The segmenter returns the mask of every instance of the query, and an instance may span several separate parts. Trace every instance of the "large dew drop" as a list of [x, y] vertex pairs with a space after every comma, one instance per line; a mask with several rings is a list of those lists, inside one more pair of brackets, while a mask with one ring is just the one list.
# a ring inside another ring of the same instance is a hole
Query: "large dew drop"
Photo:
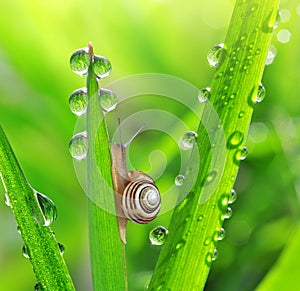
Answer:
[[204, 103], [207, 102], [210, 97], [210, 90], [212, 90], [208, 87], [201, 89], [198, 94], [198, 99], [200, 103]]
[[235, 154], [235, 160], [238, 162], [246, 159], [246, 158], [248, 154], [248, 149], [245, 147], [241, 148], [243, 149], [238, 149]]
[[89, 52], [88, 48], [83, 48], [76, 50], [72, 55], [70, 59], [70, 66], [73, 72], [77, 74], [82, 75], [87, 74], [89, 63]]
[[233, 149], [238, 147], [239, 146], [240, 146], [243, 141], [244, 137], [243, 133], [239, 131], [236, 131], [232, 133], [229, 137], [227, 142], [227, 146], [229, 149]]
[[263, 85], [262, 84], [261, 82], [258, 88], [257, 95], [255, 97], [254, 102], [256, 103], [260, 103], [265, 97], [265, 89]]
[[179, 142], [179, 147], [180, 145], [181, 149], [186, 150], [192, 149], [195, 144], [196, 144], [197, 135], [194, 131], [190, 131], [186, 133], [181, 137], [181, 138]]
[[74, 91], [71, 95], [69, 99], [69, 106], [72, 112], [78, 116], [80, 116], [86, 113], [87, 105], [88, 101], [87, 92], [86, 88], [82, 88]]
[[22, 249], [22, 253], [25, 258], [29, 259], [30, 258], [29, 253], [29, 251], [27, 247], [25, 246], [27, 245], [23, 245]]
[[41, 212], [42, 212], [42, 218], [40, 218], [41, 216], [36, 214], [33, 215], [34, 219], [40, 224], [44, 226], [48, 226], [54, 222], [56, 220], [57, 216], [57, 210], [55, 205], [53, 201], [48, 197], [40, 193], [35, 191], [35, 193]]
[[81, 132], [73, 136], [69, 144], [69, 150], [73, 158], [78, 159], [76, 160], [81, 160], [87, 157], [88, 145], [87, 132], [85, 131], [83, 132]]
[[184, 175], [179, 174], [179, 176], [178, 174], [175, 178], [175, 185], [178, 186], [182, 186], [183, 183], [185, 178]]
[[214, 236], [214, 240], [215, 242], [223, 240], [225, 237], [225, 232], [224, 228], [221, 228], [215, 232]]
[[108, 112], [113, 110], [116, 108], [118, 101], [117, 97], [112, 91], [105, 89], [101, 88], [99, 91], [100, 104], [104, 112]]
[[237, 194], [235, 190], [233, 189], [232, 189], [229, 194], [228, 199], [228, 204], [233, 204], [237, 199]]
[[209, 252], [206, 257], [206, 263], [209, 265], [211, 265], [213, 261], [215, 261], [216, 260], [218, 256], [218, 252], [217, 249], [213, 249], [215, 250], [213, 252]]
[[58, 242], [58, 246], [61, 256], [62, 254], [63, 256], [65, 249], [64, 245]]
[[220, 62], [223, 60], [225, 54], [225, 50], [224, 45], [223, 43], [215, 45], [212, 49], [210, 49], [208, 53], [207, 58], [208, 61], [210, 66], [215, 67], [219, 66]]
[[165, 242], [168, 234], [168, 230], [162, 226], [159, 226], [155, 228], [149, 233], [149, 238], [152, 245], [163, 245]]
[[109, 76], [110, 73], [112, 68], [110, 61], [104, 57], [95, 55], [94, 58], [93, 69], [95, 74], [98, 79], [102, 79], [108, 76]]
[[227, 207], [223, 215], [224, 220], [225, 219], [227, 219], [231, 218], [232, 214], [232, 210], [231, 207]]

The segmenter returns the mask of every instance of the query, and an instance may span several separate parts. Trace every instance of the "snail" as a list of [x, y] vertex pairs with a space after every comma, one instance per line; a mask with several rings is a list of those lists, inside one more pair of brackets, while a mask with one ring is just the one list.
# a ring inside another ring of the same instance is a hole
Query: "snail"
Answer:
[[124, 145], [122, 142], [122, 138], [120, 126], [120, 119], [118, 119], [118, 124], [120, 140], [120, 144], [113, 144], [111, 148], [112, 168], [112, 175], [116, 208], [120, 237], [123, 243], [126, 244], [126, 228], [128, 220], [138, 224], [144, 224], [153, 220], [159, 214], [161, 200], [159, 191], [152, 178], [143, 172], [137, 170], [127, 171], [126, 162], [126, 149], [135, 137], [140, 133], [144, 126], [144, 124]]

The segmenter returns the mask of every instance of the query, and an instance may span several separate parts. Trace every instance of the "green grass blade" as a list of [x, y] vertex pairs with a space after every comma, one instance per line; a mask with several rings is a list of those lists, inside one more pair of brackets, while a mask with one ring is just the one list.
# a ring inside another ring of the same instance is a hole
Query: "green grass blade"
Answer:
[[[212, 80], [210, 102], [206, 105], [198, 131], [197, 148], [193, 149], [190, 168], [186, 173], [186, 186], [192, 181], [196, 172], [196, 181], [190, 193], [175, 210], [170, 223], [168, 239], [159, 257], [150, 285], [148, 290], [203, 290], [214, 257], [214, 252], [218, 241], [219, 232], [227, 211], [229, 195], [234, 183], [238, 169], [238, 163], [235, 158], [238, 150], [243, 149], [253, 110], [253, 99], [256, 95], [262, 76], [278, 8], [278, 1], [269, 0], [265, 1], [251, 1], [237, 0], [231, 21], [225, 41], [226, 50]], [[200, 164], [195, 163], [200, 155]], [[214, 116], [216, 112], [218, 119]]]
[[60, 290], [75, 290], [66, 266], [61, 254], [56, 240], [50, 227], [43, 226], [37, 223], [33, 218], [34, 213], [38, 219], [41, 212], [33, 190], [27, 181], [1, 126], [0, 127], [0, 177], [3, 183], [20, 232], [28, 253], [37, 280], [40, 284], [43, 290], [49, 290], [53, 291]]
[[87, 159], [87, 183], [88, 205], [89, 218], [90, 240], [90, 247], [92, 270], [94, 290], [127, 290], [126, 269], [124, 259], [125, 249], [120, 239], [117, 222], [117, 218], [115, 214], [115, 210], [114, 193], [112, 184], [110, 152], [109, 148], [108, 137], [102, 111], [99, 100], [98, 93], [98, 83], [94, 74], [91, 60], [90, 62], [87, 79], [87, 86], [89, 102], [87, 113], [87, 123], [88, 143], [89, 147]]
[[271, 270], [265, 277], [256, 290], [258, 291], [279, 290], [300, 290], [299, 271], [299, 264], [300, 256], [299, 252], [300, 242], [300, 234], [299, 225], [297, 225], [294, 233], [288, 242], [279, 259], [272, 268]]

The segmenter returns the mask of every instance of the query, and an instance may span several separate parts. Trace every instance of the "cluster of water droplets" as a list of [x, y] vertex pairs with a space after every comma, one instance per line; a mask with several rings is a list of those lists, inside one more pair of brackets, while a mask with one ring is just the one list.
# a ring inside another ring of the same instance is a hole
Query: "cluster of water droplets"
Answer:
[[[82, 48], [75, 51], [70, 58], [70, 66], [73, 72], [81, 76], [87, 74], [90, 66], [90, 61], [92, 62], [91, 67], [95, 76], [98, 80], [105, 78], [111, 73], [112, 67], [110, 62], [106, 57], [95, 55], [91, 55], [89, 48]], [[87, 132], [83, 131], [74, 135], [69, 142], [69, 151], [74, 159], [81, 160], [86, 158], [88, 150], [88, 139]], [[80, 116], [86, 114], [88, 105], [88, 95], [87, 88], [81, 88], [74, 91], [69, 98], [69, 106], [71, 110], [75, 115]], [[117, 96], [111, 91], [106, 89], [100, 88], [98, 91], [98, 97], [103, 113], [106, 113], [115, 109], [118, 102]]]
[[70, 66], [73, 72], [79, 75], [85, 75], [88, 73], [88, 69], [90, 64], [90, 60], [92, 60], [93, 64], [92, 69], [98, 79], [102, 79], [106, 77], [110, 74], [112, 67], [110, 61], [106, 58], [102, 56], [94, 55], [95, 56], [90, 56], [90, 52], [88, 47], [84, 47], [86, 48], [81, 48], [75, 51], [72, 55], [70, 59]]
[[[204, 255], [206, 253], [206, 264], [211, 265], [211, 263], [217, 259], [218, 255], [218, 251], [215, 246], [216, 246], [217, 242], [222, 241], [225, 237], [225, 231], [223, 227], [216, 229], [212, 236], [208, 236], [205, 240], [204, 243], [204, 247], [202, 251]], [[222, 195], [220, 199], [218, 204], [219, 208], [220, 209], [222, 214], [220, 218], [220, 222], [222, 222], [226, 219], [228, 219], [232, 216], [232, 212], [231, 205], [235, 202], [237, 198], [237, 194], [235, 190], [233, 189], [228, 193], [226, 193]], [[211, 249], [211, 243], [214, 247], [210, 251], [206, 252], [205, 247], [210, 247]], [[203, 221], [203, 215], [199, 217], [198, 221]]]
[[[179, 147], [183, 150], [186, 151], [193, 149], [193, 148], [197, 143], [197, 133], [193, 131], [189, 131], [187, 132], [181, 136], [178, 142]], [[180, 187], [183, 185], [185, 178], [186, 177], [182, 174], [178, 174], [174, 179], [174, 182], [175, 186]]]
[[[33, 189], [31, 189], [32, 193], [36, 199], [37, 205], [33, 204], [32, 207], [32, 215], [34, 220], [39, 224], [43, 226], [48, 226], [50, 225], [56, 220], [57, 216], [57, 211], [56, 207], [54, 203], [49, 197], [45, 195], [40, 193]], [[7, 190], [5, 185], [1, 173], [0, 176], [5, 189], [4, 200], [6, 205], [11, 208], [12, 207]], [[19, 226], [18, 228], [17, 227], [19, 233]]]
[[[273, 29], [277, 29], [280, 23], [286, 23], [290, 21], [291, 17], [291, 11], [287, 9], [281, 9], [279, 10], [278, 11], [277, 16]], [[292, 36], [292, 35], [289, 29], [280, 29], [276, 34], [276, 38], [279, 43], [285, 44], [289, 42]], [[275, 58], [277, 53], [277, 49], [274, 45], [270, 45], [265, 64], [268, 65], [272, 64]], [[296, 12], [300, 11], [300, 5], [298, 5]]]
[[[214, 46], [208, 51], [207, 58], [208, 62], [211, 67], [219, 67], [220, 63], [223, 61], [226, 56], [227, 52], [224, 43], [221, 43]], [[205, 87], [201, 89], [200, 89], [198, 93], [198, 101], [201, 103], [205, 103], [210, 99], [211, 93], [211, 88], [209, 87]]]
[[[27, 246], [25, 245], [23, 245], [22, 249], [22, 253], [25, 258], [30, 259], [30, 252]], [[65, 249], [64, 245], [58, 242], [57, 245], [58, 248], [61, 255], [63, 255], [65, 250]]]
[[[241, 61], [244, 64], [241, 68], [241, 72], [248, 72], [250, 67], [255, 63], [255, 59], [261, 52], [260, 48], [254, 50], [254, 44], [245, 44], [247, 34], [241, 36], [239, 40], [235, 42], [229, 56], [229, 64], [227, 70], [219, 73], [218, 77], [226, 76], [227, 80], [224, 89], [224, 95], [219, 98], [226, 106], [230, 101], [235, 99], [236, 93], [227, 93], [236, 68]], [[232, 132], [227, 141], [227, 148], [234, 151], [234, 161], [238, 162], [246, 159], [248, 152], [247, 148], [243, 145], [245, 137], [242, 132], [237, 130]], [[236, 201], [237, 197], [236, 191], [233, 188], [229, 193], [222, 195], [219, 202], [219, 206], [222, 212], [221, 221], [228, 219], [232, 216], [232, 210], [231, 205]], [[221, 43], [216, 45], [208, 51], [207, 59], [210, 66], [218, 68], [228, 53], [225, 45]], [[276, 29], [280, 21], [285, 22], [289, 21], [290, 14], [286, 11], [281, 10], [278, 14], [275, 24], [271, 22], [269, 18], [266, 19], [262, 27], [258, 27], [253, 33], [257, 33], [260, 29], [267, 33], [269, 33]], [[257, 88], [252, 89], [256, 94], [251, 94], [251, 103], [254, 104], [262, 102], [266, 95], [264, 86], [260, 83]], [[204, 246], [209, 246], [211, 242], [216, 242], [222, 240], [225, 236], [225, 230], [222, 227], [215, 232], [213, 236], [205, 239]], [[198, 91], [198, 101], [205, 104], [209, 99], [211, 95], [211, 88], [206, 87]], [[289, 41], [291, 35], [289, 31], [285, 30], [280, 30], [276, 36], [279, 41], [284, 43]], [[202, 252], [207, 254], [206, 259], [207, 264], [211, 264], [218, 256], [218, 249], [208, 252], [204, 248]], [[271, 64], [275, 57], [277, 52], [275, 47], [272, 44], [269, 49], [266, 61], [266, 65]], [[257, 4], [241, 14], [242, 20], [249, 14], [254, 13], [257, 9]], [[178, 175], [175, 179], [175, 184], [179, 186], [183, 183], [182, 175]], [[241, 110], [238, 114], [239, 119], [245, 117], [245, 111]], [[207, 177], [207, 182], [214, 178], [211, 172]], [[199, 215], [198, 221], [204, 221], [204, 215]], [[243, 49], [248, 53], [241, 59]], [[282, 21], [283, 17], [287, 20]], [[228, 101], [224, 99], [227, 97]]]

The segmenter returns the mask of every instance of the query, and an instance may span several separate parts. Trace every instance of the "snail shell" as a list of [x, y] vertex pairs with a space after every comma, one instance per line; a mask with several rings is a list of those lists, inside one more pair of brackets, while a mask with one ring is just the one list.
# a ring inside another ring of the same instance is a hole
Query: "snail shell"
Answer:
[[137, 180], [132, 180], [128, 183], [123, 192], [122, 199], [121, 203], [123, 212], [126, 218], [136, 223], [143, 224], [147, 223], [151, 221], [156, 217], [160, 210], [160, 195], [158, 189], [152, 180], [151, 181], [144, 179], [135, 179]]
[[158, 189], [151, 177], [144, 173], [136, 170], [132, 171], [127, 171], [126, 164], [126, 147], [122, 144], [113, 144], [111, 149], [112, 163], [112, 175], [114, 188], [116, 208], [118, 219], [118, 223], [121, 241], [126, 244], [126, 230], [127, 220], [140, 224], [144, 224], [153, 220], [159, 214], [161, 201], [160, 194]]

